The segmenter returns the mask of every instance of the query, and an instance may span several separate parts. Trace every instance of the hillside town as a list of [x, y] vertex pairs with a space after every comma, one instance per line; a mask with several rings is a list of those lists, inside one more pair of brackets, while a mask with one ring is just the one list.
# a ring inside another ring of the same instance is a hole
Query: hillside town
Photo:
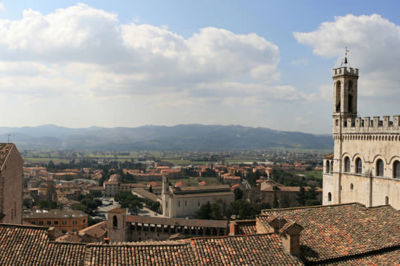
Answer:
[[328, 265], [400, 265], [400, 122], [399, 107], [400, 29], [398, 21], [399, 1], [253, 1], [182, 1], [178, 0], [128, 1], [18, 1], [0, 1], [0, 103], [3, 108], [0, 118], [0, 265], [91, 266], [141, 265], [145, 266]]

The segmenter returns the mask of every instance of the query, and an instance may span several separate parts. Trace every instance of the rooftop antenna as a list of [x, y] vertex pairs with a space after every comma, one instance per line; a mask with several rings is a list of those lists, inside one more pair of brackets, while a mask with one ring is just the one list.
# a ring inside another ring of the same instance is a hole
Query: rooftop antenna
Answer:
[[7, 143], [10, 143], [10, 138], [11, 134], [8, 134], [7, 137]]

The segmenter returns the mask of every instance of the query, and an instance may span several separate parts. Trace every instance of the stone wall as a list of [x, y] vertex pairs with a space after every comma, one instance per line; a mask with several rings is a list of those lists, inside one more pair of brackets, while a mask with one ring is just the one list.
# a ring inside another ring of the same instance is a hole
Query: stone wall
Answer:
[[2, 220], [3, 223], [9, 223], [20, 224], [22, 223], [23, 187], [23, 161], [16, 147], [13, 144], [11, 149], [2, 167], [0, 177], [2, 186], [1, 190], [3, 195], [0, 195], [1, 201], [1, 211], [5, 216]]

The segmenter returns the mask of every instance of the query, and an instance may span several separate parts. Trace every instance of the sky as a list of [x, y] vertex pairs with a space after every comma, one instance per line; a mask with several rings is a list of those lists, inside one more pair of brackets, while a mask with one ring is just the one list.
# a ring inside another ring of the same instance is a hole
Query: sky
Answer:
[[359, 117], [400, 114], [400, 48], [399, 1], [338, 0], [334, 1], [309, 0], [243, 1], [229, 0], [177, 1], [53, 1], [0, 1], [0, 103], [2, 107], [0, 126], [34, 126], [48, 124], [77, 128], [94, 126], [109, 127], [135, 127], [145, 125], [208, 124], [238, 125], [325, 134], [331, 134], [332, 82], [331, 71], [343, 56], [345, 47], [349, 48], [350, 66], [360, 68], [359, 87]]

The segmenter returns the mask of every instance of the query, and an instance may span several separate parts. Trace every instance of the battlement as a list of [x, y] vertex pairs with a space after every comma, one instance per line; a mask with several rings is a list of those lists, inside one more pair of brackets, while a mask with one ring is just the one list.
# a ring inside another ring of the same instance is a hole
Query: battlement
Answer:
[[338, 76], [347, 75], [354, 76], [358, 76], [359, 72], [360, 71], [356, 68], [346, 67], [341, 67], [333, 69], [333, 77]]
[[[353, 118], [349, 118], [343, 121], [342, 122], [342, 132], [345, 133], [400, 133], [400, 115], [395, 115], [391, 121], [390, 116], [382, 116], [384, 117], [374, 116], [371, 120], [371, 117], [367, 117], [361, 118], [362, 117]], [[337, 133], [339, 129], [338, 118], [334, 122], [334, 133]]]

